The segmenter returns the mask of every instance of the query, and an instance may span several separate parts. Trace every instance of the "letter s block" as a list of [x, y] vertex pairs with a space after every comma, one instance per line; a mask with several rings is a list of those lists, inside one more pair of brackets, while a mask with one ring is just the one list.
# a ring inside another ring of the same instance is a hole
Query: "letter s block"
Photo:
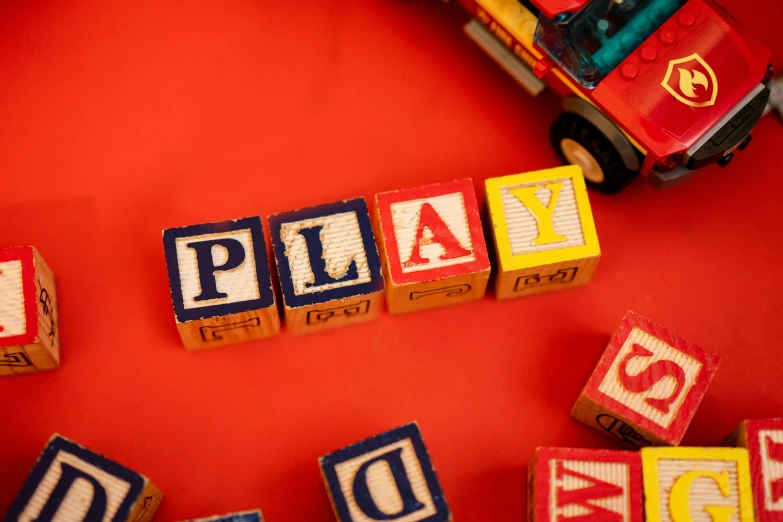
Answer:
[[490, 265], [473, 185], [470, 179], [456, 181], [376, 194], [376, 218], [381, 237], [381, 252], [387, 283], [387, 305], [391, 313], [402, 313], [478, 300], [484, 296], [490, 273]]
[[54, 435], [45, 448], [5, 517], [4, 521], [35, 522], [105, 522], [145, 522], [151, 520], [162, 499], [162, 494], [146, 477], [105, 458], [59, 435]]
[[411, 423], [365, 440], [327, 455], [319, 459], [322, 475], [338, 521], [343, 522], [376, 522], [380, 520], [406, 522], [450, 522], [452, 518], [444, 497], [417, 424]]
[[572, 416], [624, 445], [638, 448], [653, 445], [678, 445], [703, 397], [719, 363], [719, 357], [672, 333], [663, 327], [629, 310], [624, 317], [572, 411]]
[[0, 249], [0, 376], [31, 372], [57, 368], [60, 363], [60, 339], [54, 274], [36, 249], [30, 246], [21, 246]]
[[486, 179], [487, 203], [491, 221], [497, 258], [499, 264], [494, 293], [500, 299], [520, 297], [589, 284], [600, 257], [600, 249], [583, 176], [578, 166], [567, 166], [558, 168], [495, 178]]
[[638, 452], [561, 448], [537, 448], [528, 468], [528, 522], [567, 522], [572, 519], [576, 522], [587, 520], [598, 520], [620, 522], [644, 522], [642, 496], [642, 469], [641, 458]]
[[700, 521], [723, 522], [753, 522], [754, 516], [747, 451], [743, 449], [725, 448], [643, 448], [641, 452], [644, 488], [646, 522], [689, 522]]
[[194, 519], [186, 522], [265, 522], [260, 510], [254, 510], [252, 511], [239, 512], [235, 513], [215, 516], [207, 518]]
[[755, 505], [756, 518], [757, 522], [783, 522], [783, 418], [775, 419], [754, 419], [743, 421], [740, 425], [726, 440], [725, 444], [734, 445], [748, 449], [749, 454], [751, 480]]
[[286, 328], [293, 333], [305, 333], [353, 324], [377, 318], [381, 312], [384, 290], [384, 280], [366, 201], [362, 197], [281, 213], [269, 216], [272, 241], [285, 308]]
[[163, 230], [163, 240], [171, 293], [177, 327], [186, 349], [209, 348], [273, 336], [279, 333], [280, 325], [271, 278], [261, 217], [248, 217], [237, 220], [195, 225]]

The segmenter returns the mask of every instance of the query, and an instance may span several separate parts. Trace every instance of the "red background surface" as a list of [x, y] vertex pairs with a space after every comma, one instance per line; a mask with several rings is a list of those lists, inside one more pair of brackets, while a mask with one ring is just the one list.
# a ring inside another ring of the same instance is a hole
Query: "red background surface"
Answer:
[[[18, 1], [0, 4], [0, 245], [36, 244], [57, 275], [63, 356], [59, 371], [0, 379], [3, 408], [0, 437], [0, 513], [6, 510], [49, 436], [57, 431], [150, 477], [165, 493], [158, 520], [176, 520], [260, 506], [270, 522], [333, 520], [316, 461], [321, 454], [414, 419], [419, 421], [456, 521], [522, 521], [526, 464], [536, 445], [611, 447], [613, 443], [570, 419], [568, 412], [625, 310], [635, 309], [724, 358], [684, 443], [715, 444], [743, 418], [781, 415], [782, 307], [779, 166], [783, 126], [772, 117], [760, 122], [753, 144], [727, 169], [710, 168], [685, 184], [662, 193], [642, 180], [618, 197], [591, 195], [603, 256], [592, 285], [578, 290], [501, 303], [489, 298], [475, 304], [398, 317], [305, 337], [291, 336], [197, 353], [181, 349], [170, 303], [160, 232], [162, 228], [274, 212], [387, 190], [471, 176], [479, 187], [484, 178], [556, 165], [547, 137], [548, 124], [559, 114], [554, 94], [532, 100], [461, 34], [466, 17], [457, 6], [434, 1], [348, 0], [325, 2], [195, 1], [186, 2]], [[726, 0], [725, 5], [774, 49], [777, 66], [783, 65], [777, 1]]]

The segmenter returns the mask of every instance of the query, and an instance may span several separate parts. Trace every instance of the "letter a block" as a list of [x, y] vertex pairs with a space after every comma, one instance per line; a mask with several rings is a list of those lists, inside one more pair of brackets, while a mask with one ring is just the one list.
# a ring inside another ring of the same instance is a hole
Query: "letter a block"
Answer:
[[749, 453], [751, 480], [755, 505], [756, 518], [757, 522], [783, 522], [783, 419], [753, 419], [744, 421], [729, 437], [725, 443], [745, 448]]
[[379, 521], [418, 522], [450, 522], [452, 518], [442, 493], [425, 445], [417, 425], [412, 423], [368, 439], [325, 456], [319, 460], [323, 478], [339, 522], [375, 522]]
[[98, 522], [102, 521], [123, 522], [145, 522], [151, 520], [162, 499], [162, 493], [145, 477], [58, 435], [53, 435], [5, 517], [4, 522], [18, 521], [23, 522]]
[[486, 179], [487, 202], [499, 266], [495, 286], [496, 297], [502, 299], [526, 296], [589, 284], [600, 257], [600, 249], [583, 176], [580, 169], [574, 165], [559, 168], [495, 178]]
[[377, 194], [376, 199], [377, 221], [381, 236], [381, 251], [387, 283], [387, 305], [391, 313], [402, 313], [478, 300], [484, 296], [490, 272], [490, 266], [472, 181], [465, 179], [421, 187]]
[[560, 448], [538, 448], [528, 468], [528, 492], [530, 497], [528, 503], [528, 522], [568, 522], [571, 518], [578, 522], [585, 520], [597, 520], [623, 522], [644, 522], [642, 499], [642, 467], [639, 452]]
[[60, 342], [54, 274], [34, 247], [27, 246], [0, 249], [0, 376], [54, 369], [60, 365]]
[[381, 312], [384, 289], [384, 280], [366, 201], [361, 197], [277, 214], [269, 216], [271, 234], [285, 309], [286, 327], [293, 333], [304, 333], [348, 325], [377, 318]]
[[177, 327], [186, 349], [209, 348], [274, 336], [279, 333], [280, 323], [272, 285], [261, 217], [249, 217], [237, 220], [195, 225], [163, 230], [163, 240], [171, 293]]
[[747, 451], [743, 449], [725, 448], [645, 448], [641, 450], [643, 473], [646, 522], [692, 522], [696, 521], [727, 522], [753, 522], [754, 516]]
[[259, 509], [251, 511], [240, 512], [224, 515], [215, 516], [207, 518], [194, 519], [187, 522], [265, 522]]
[[572, 411], [572, 416], [626, 446], [641, 447], [652, 445], [678, 445], [703, 397], [719, 363], [719, 357], [672, 333], [663, 327], [629, 310], [624, 317]]

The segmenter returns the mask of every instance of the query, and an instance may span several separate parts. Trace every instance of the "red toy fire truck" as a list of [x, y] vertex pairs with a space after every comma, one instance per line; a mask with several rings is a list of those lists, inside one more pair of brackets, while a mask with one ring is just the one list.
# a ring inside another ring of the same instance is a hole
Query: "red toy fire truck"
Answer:
[[690, 176], [695, 171], [713, 162], [725, 167], [751, 140], [750, 132], [761, 117], [770, 95], [770, 52], [740, 27], [735, 19], [713, 0], [459, 0], [475, 17], [466, 27], [466, 33], [534, 95], [548, 85], [564, 97], [564, 113], [553, 123], [550, 133], [553, 145], [564, 161], [581, 166], [588, 184], [603, 192], [614, 193], [623, 189], [639, 172], [660, 187], [670, 186]]

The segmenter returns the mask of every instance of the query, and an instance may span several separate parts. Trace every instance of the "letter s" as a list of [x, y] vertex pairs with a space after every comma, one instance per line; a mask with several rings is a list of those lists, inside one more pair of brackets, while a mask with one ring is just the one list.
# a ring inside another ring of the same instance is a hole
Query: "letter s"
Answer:
[[649, 390], [657, 383], [667, 377], [673, 377], [676, 381], [676, 388], [669, 397], [661, 398], [645, 398], [646, 403], [665, 414], [669, 413], [670, 406], [679, 396], [683, 389], [686, 377], [683, 369], [675, 362], [668, 360], [662, 360], [652, 363], [643, 371], [635, 375], [629, 375], [627, 369], [631, 360], [637, 357], [653, 357], [653, 353], [637, 343], [633, 343], [631, 352], [621, 362], [618, 372], [620, 383], [629, 391], [635, 393], [641, 393]]

